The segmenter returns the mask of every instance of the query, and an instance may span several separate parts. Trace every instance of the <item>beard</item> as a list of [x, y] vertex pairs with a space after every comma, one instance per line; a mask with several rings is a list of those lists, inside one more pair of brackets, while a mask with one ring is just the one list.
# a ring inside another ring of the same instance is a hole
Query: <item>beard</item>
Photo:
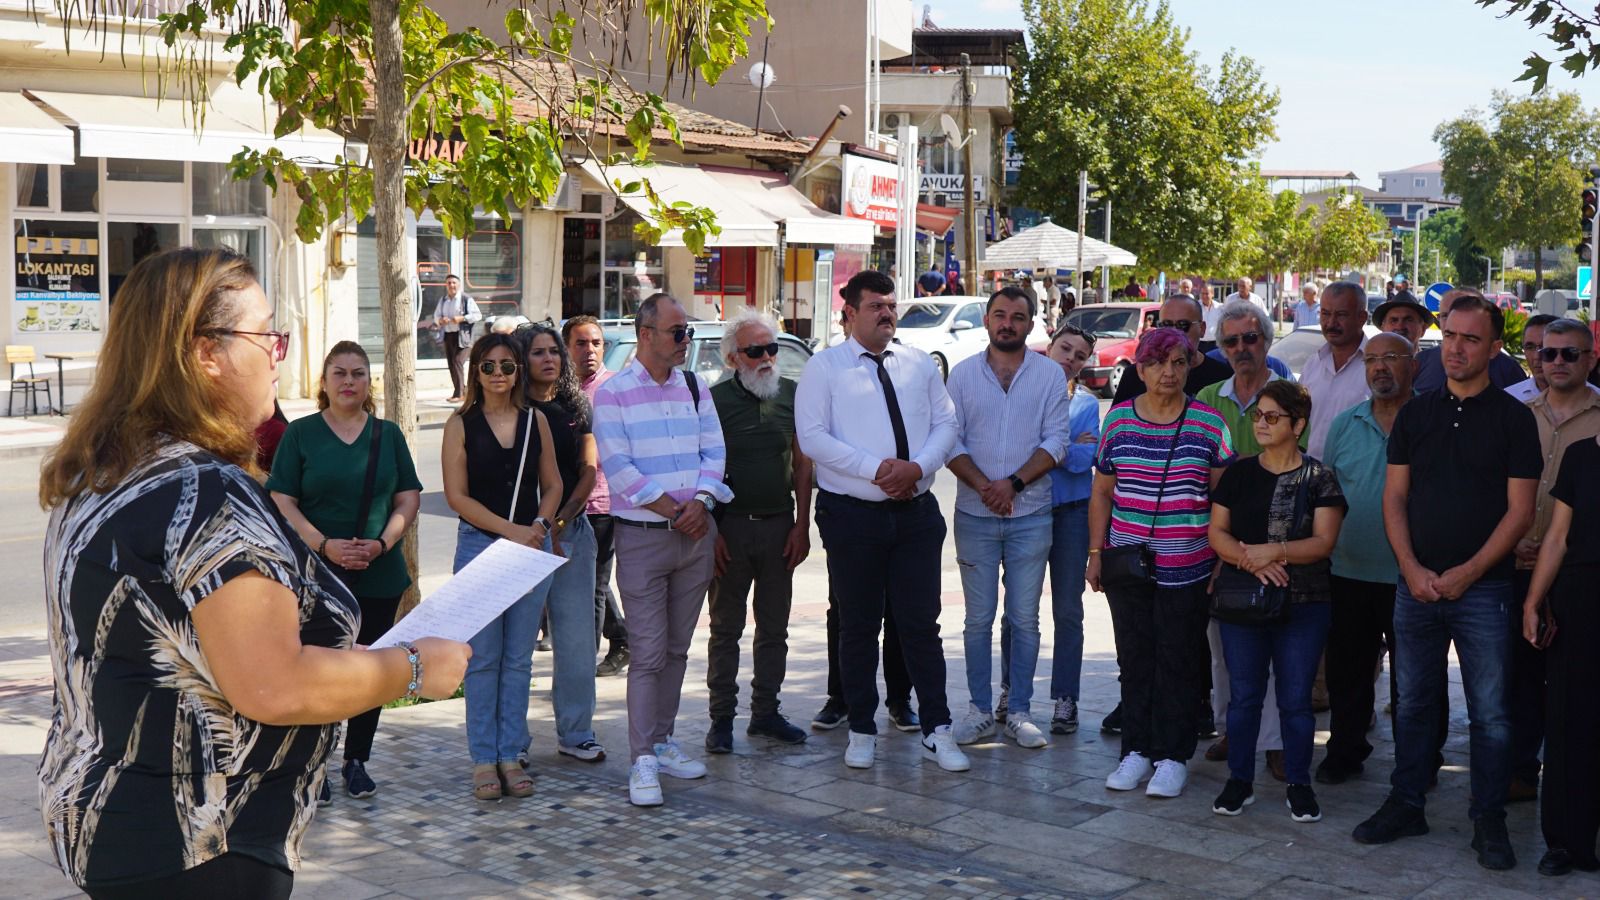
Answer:
[[775, 366], [751, 371], [742, 369], [737, 371], [736, 377], [743, 386], [759, 399], [770, 399], [778, 394], [780, 386], [779, 382], [780, 376]]

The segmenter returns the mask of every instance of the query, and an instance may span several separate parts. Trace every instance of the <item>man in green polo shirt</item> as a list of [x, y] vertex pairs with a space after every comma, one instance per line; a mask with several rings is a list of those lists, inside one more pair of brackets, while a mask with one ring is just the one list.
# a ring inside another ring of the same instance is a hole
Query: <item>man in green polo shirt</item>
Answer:
[[[1267, 359], [1273, 336], [1273, 329], [1266, 313], [1249, 300], [1233, 300], [1224, 305], [1218, 329], [1218, 344], [1233, 371], [1231, 377], [1200, 390], [1195, 399], [1219, 411], [1228, 425], [1234, 448], [1240, 458], [1261, 453], [1261, 447], [1255, 436], [1253, 425], [1247, 418], [1265, 384], [1280, 377], [1267, 366]], [[1307, 435], [1302, 433], [1301, 448], [1305, 450]]]
[[777, 327], [770, 317], [749, 308], [727, 322], [720, 350], [731, 373], [710, 390], [722, 426], [727, 455], [725, 479], [736, 499], [718, 509], [720, 527], [716, 545], [716, 574], [709, 591], [710, 630], [707, 679], [712, 723], [705, 740], [708, 753], [732, 752], [732, 725], [736, 710], [739, 645], [746, 619], [746, 601], [753, 583], [755, 630], [748, 734], [794, 744], [805, 742], [807, 733], [789, 722], [779, 711], [778, 693], [785, 673], [793, 571], [809, 554], [812, 465], [796, 443], [794, 413], [796, 383], [778, 375]]

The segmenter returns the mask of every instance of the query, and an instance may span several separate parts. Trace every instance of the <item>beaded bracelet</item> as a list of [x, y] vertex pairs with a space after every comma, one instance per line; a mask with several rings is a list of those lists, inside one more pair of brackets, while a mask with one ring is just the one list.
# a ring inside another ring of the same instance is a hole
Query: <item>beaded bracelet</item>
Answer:
[[414, 643], [405, 641], [401, 641], [396, 644], [408, 652], [408, 659], [411, 669], [411, 674], [404, 699], [413, 700], [418, 700], [423, 671], [419, 653]]

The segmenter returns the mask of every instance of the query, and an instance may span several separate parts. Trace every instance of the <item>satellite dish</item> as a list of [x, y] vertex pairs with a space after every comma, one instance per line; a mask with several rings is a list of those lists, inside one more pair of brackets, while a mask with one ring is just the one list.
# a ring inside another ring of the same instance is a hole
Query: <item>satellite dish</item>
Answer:
[[758, 89], [770, 87], [775, 82], [775, 71], [767, 64], [763, 62], [756, 62], [750, 69], [747, 76], [749, 82]]
[[963, 136], [955, 119], [949, 113], [942, 113], [940, 116], [940, 122], [942, 130], [947, 137], [953, 140], [959, 141]]

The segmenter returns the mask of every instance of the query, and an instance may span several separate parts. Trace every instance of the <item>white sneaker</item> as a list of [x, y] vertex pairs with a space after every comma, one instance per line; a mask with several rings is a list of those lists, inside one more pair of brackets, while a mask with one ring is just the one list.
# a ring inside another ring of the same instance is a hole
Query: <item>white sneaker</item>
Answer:
[[844, 760], [847, 767], [861, 769], [872, 768], [875, 759], [876, 735], [859, 733], [852, 730], [849, 734], [849, 742], [844, 755]]
[[1030, 714], [1018, 712], [1010, 715], [1005, 725], [1005, 734], [1014, 740], [1021, 747], [1029, 749], [1036, 749], [1045, 747], [1049, 744], [1042, 731], [1033, 723]]
[[969, 704], [968, 714], [954, 726], [954, 739], [958, 745], [970, 745], [986, 737], [993, 737], [996, 733], [996, 720], [993, 714], [981, 710], [974, 704]]
[[683, 779], [697, 779], [705, 776], [707, 772], [705, 764], [685, 756], [675, 739], [669, 738], [666, 742], [654, 744], [654, 748], [661, 772], [673, 777]]
[[[935, 759], [942, 770], [953, 772], [962, 772], [970, 769], [970, 762], [967, 756], [960, 750], [949, 726], [945, 725], [936, 728], [932, 734], [924, 737], [922, 743], [925, 758]], [[991, 717], [989, 734], [993, 734], [993, 722]]]
[[1187, 768], [1185, 763], [1171, 759], [1158, 761], [1155, 766], [1155, 772], [1147, 786], [1146, 795], [1150, 797], [1175, 798], [1181, 795], [1187, 780]]
[[1136, 751], [1129, 753], [1123, 758], [1118, 767], [1106, 780], [1106, 789], [1122, 791], [1134, 790], [1143, 782], [1151, 777], [1154, 769], [1150, 761]]
[[657, 757], [645, 755], [637, 758], [631, 768], [629, 782], [629, 799], [634, 806], [658, 806], [663, 804], [663, 796], [658, 775], [659, 765]]

